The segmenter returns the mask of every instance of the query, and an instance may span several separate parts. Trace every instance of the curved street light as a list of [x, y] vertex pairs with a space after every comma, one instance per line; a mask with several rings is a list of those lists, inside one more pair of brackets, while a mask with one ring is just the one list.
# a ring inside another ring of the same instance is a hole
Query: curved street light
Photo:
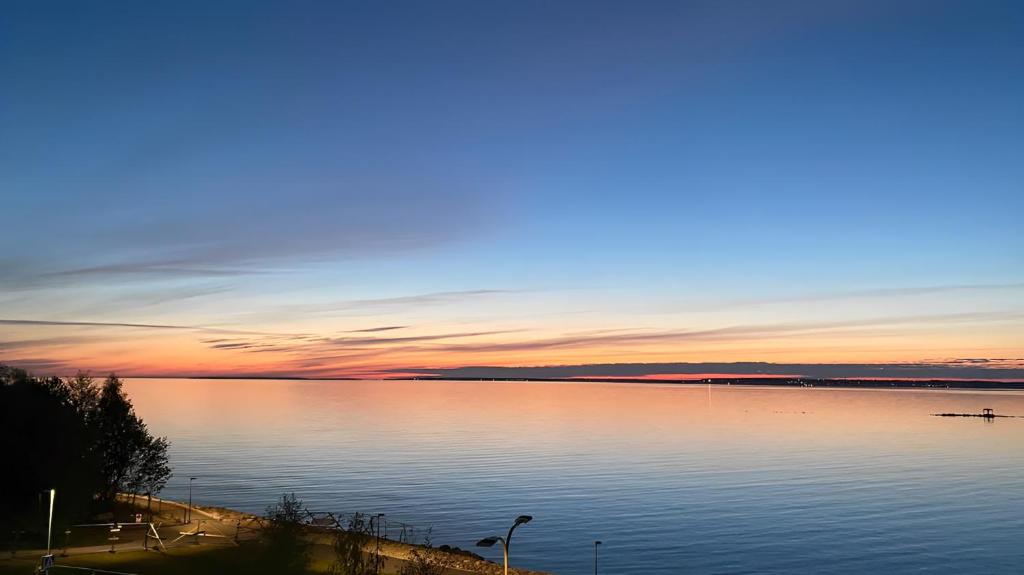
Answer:
[[498, 542], [502, 543], [504, 558], [504, 575], [508, 575], [509, 557], [509, 549], [512, 535], [514, 531], [519, 525], [527, 523], [534, 517], [527, 515], [521, 515], [515, 519], [514, 523], [510, 528], [505, 538], [498, 536], [493, 536], [485, 538], [477, 542], [475, 546], [482, 547], [490, 547]]
[[195, 477], [189, 477], [188, 490], [189, 498], [188, 496], [187, 518], [186, 523], [191, 523], [192, 509], [192, 482], [199, 478]]
[[603, 542], [599, 540], [594, 540], [594, 575], [598, 575], [598, 548]]

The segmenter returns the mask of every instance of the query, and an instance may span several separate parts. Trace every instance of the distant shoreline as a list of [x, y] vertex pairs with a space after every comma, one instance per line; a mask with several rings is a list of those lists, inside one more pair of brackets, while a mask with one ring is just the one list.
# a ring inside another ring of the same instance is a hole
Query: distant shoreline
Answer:
[[1024, 381], [925, 379], [808, 378], [752, 377], [684, 379], [621, 378], [612, 377], [548, 378], [529, 378], [433, 377], [356, 378], [348, 377], [323, 378], [251, 376], [125, 376], [137, 379], [249, 380], [328, 381], [359, 381], [363, 380], [392, 381], [526, 382], [553, 383], [613, 383], [675, 385], [729, 385], [808, 388], [813, 387], [856, 389], [937, 389], [1011, 391], [1024, 391]]
[[441, 377], [420, 377], [416, 378], [393, 378], [404, 380], [451, 381], [482, 381], [573, 382], [648, 384], [693, 385], [732, 385], [778, 387], [808, 387], [892, 389], [958, 389], [999, 390], [1024, 390], [1024, 382], [1011, 382], [987, 380], [930, 380], [838, 379], [757, 377], [684, 379], [603, 378], [528, 378], [463, 378]]

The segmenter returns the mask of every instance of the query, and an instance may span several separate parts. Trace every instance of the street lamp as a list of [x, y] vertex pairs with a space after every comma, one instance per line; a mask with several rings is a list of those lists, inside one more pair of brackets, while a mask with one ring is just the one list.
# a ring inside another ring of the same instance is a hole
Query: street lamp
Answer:
[[51, 555], [52, 524], [54, 507], [55, 495], [55, 489], [50, 489], [50, 495], [49, 516], [48, 527], [47, 550], [47, 555]]
[[380, 529], [381, 519], [386, 515], [383, 513], [378, 513], [376, 516], [376, 526], [375, 530], [376, 540], [375, 565], [375, 573], [379, 574], [381, 565], [380, 552]]
[[189, 493], [187, 513], [187, 518], [186, 523], [191, 523], [192, 494], [192, 482], [198, 478], [196, 477], [189, 477], [189, 481], [188, 488]]
[[55, 497], [55, 489], [50, 489], [49, 492], [50, 497], [48, 526], [47, 543], [47, 553], [42, 557], [41, 571], [47, 575], [50, 573], [50, 568], [54, 565], [53, 556], [51, 551], [52, 529], [53, 514]]
[[603, 542], [599, 540], [594, 540], [594, 575], [598, 575], [598, 548]]
[[514, 523], [510, 528], [505, 538], [498, 536], [494, 536], [488, 537], [477, 542], [475, 546], [482, 547], [490, 547], [501, 541], [504, 555], [504, 575], [508, 575], [509, 557], [509, 550], [511, 539], [513, 532], [519, 525], [527, 523], [532, 520], [532, 516], [526, 515], [522, 515], [517, 517]]

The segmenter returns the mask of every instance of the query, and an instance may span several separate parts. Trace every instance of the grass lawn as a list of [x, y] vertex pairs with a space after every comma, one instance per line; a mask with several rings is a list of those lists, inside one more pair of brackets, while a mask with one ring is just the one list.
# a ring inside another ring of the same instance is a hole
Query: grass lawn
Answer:
[[[243, 573], [257, 575], [273, 575], [261, 565], [252, 545], [243, 545], [238, 547], [177, 547], [162, 553], [141, 551], [120, 552], [113, 554], [99, 553], [62, 558], [58, 557], [58, 565], [96, 568], [145, 575], [220, 575], [232, 573]], [[0, 558], [0, 575], [27, 575], [33, 573], [40, 559], [27, 557], [12, 559], [7, 556]], [[313, 561], [311, 572], [322, 573], [326, 571], [327, 563], [317, 558]], [[50, 575], [86, 573], [78, 570], [54, 569]]]

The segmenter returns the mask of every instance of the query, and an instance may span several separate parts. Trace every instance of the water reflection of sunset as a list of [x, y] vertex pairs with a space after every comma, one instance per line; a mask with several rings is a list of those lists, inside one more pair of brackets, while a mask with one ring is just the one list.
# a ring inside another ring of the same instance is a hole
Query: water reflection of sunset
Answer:
[[[537, 518], [520, 540], [521, 564], [571, 573], [586, 573], [564, 549], [587, 548], [596, 533], [616, 544], [608, 564], [626, 572], [638, 562], [654, 573], [682, 557], [697, 570], [723, 570], [739, 553], [779, 572], [834, 556], [839, 541], [853, 565], [874, 553], [895, 553], [909, 543], [954, 565], [966, 548], [1014, 549], [1024, 489], [1020, 472], [1024, 419], [982, 420], [931, 417], [936, 412], [976, 412], [988, 406], [1000, 413], [1024, 415], [1024, 393], [915, 390], [870, 390], [570, 382], [317, 381], [131, 379], [126, 388], [154, 432], [172, 437], [172, 458], [179, 474], [200, 476], [197, 500], [259, 512], [279, 493], [295, 491], [317, 510], [378, 510], [411, 523], [434, 526], [435, 541], [468, 546], [500, 516], [531, 511]], [[648, 546], [669, 525], [686, 534], [685, 543]], [[788, 548], [784, 558], [764, 550], [765, 540]], [[167, 496], [184, 496], [181, 480], [169, 486]]]
[[[186, 421], [207, 429], [222, 429], [259, 435], [280, 432], [280, 427], [303, 429], [291, 422], [304, 420], [330, 426], [330, 420], [344, 421], [345, 427], [366, 423], [368, 436], [390, 433], [391, 423], [375, 429], [374, 422], [391, 422], [444, 434], [514, 434], [546, 444], [596, 437], [625, 441], [642, 437], [644, 443], [672, 444], [688, 437], [712, 444], [744, 437], [751, 441], [804, 441], [817, 435], [868, 446], [884, 438], [884, 433], [950, 429], [950, 421], [928, 417], [955, 402], [959, 411], [978, 412], [989, 406], [1002, 413], [1018, 411], [1024, 416], [1024, 392], [965, 392], [922, 390], [871, 390], [694, 385], [578, 383], [396, 381], [132, 380], [129, 389], [139, 408], [155, 426], [168, 425], [189, 427]], [[960, 425], [956, 441], [970, 442], [984, 433], [984, 426]], [[307, 411], [315, 403], [316, 413]]]

